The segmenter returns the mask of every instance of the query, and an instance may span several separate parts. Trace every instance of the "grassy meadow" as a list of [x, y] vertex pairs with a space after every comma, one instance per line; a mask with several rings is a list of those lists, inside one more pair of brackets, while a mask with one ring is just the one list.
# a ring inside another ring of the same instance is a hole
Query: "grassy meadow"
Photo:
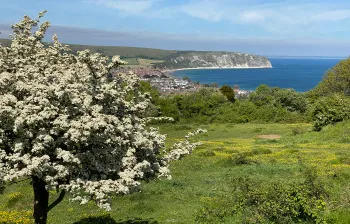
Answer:
[[[112, 210], [108, 213], [100, 209], [92, 203], [81, 205], [69, 201], [67, 197], [49, 213], [49, 223], [177, 223], [192, 223], [201, 222], [197, 217], [202, 217], [206, 208], [211, 208], [213, 201], [224, 201], [230, 198], [230, 193], [233, 187], [240, 178], [247, 178], [265, 186], [280, 183], [286, 184], [303, 181], [302, 170], [306, 167], [314, 170], [319, 180], [324, 186], [328, 196], [325, 200], [326, 204], [324, 214], [326, 223], [350, 223], [350, 122], [345, 122], [332, 126], [328, 126], [320, 132], [312, 132], [312, 124], [256, 124], [252, 123], [242, 124], [220, 124], [200, 125], [201, 128], [208, 129], [208, 133], [194, 137], [203, 143], [193, 154], [171, 164], [172, 180], [159, 180], [143, 183], [140, 192], [129, 195], [114, 197]], [[32, 223], [31, 216], [33, 194], [29, 181], [25, 180], [15, 184], [8, 185], [0, 199], [0, 223]], [[181, 139], [188, 131], [196, 129], [199, 125], [173, 124], [164, 124], [160, 126], [161, 132], [167, 134], [167, 146]], [[241, 223], [242, 214], [234, 214], [208, 223]], [[216, 208], [221, 208], [222, 204], [214, 204]], [[55, 192], [51, 192], [53, 201]]]

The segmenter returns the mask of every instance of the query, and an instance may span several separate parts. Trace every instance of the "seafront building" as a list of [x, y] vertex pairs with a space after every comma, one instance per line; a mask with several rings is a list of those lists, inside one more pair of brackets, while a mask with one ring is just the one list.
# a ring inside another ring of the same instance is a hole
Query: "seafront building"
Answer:
[[193, 83], [187, 80], [180, 79], [172, 77], [169, 73], [159, 70], [160, 69], [147, 68], [141, 67], [143, 68], [121, 68], [115, 71], [114, 70], [114, 74], [121, 73], [121, 72], [125, 73], [132, 72], [135, 74], [143, 81], [150, 82], [151, 86], [157, 88], [160, 93], [167, 94], [173, 93], [192, 92], [197, 90], [203, 86]]

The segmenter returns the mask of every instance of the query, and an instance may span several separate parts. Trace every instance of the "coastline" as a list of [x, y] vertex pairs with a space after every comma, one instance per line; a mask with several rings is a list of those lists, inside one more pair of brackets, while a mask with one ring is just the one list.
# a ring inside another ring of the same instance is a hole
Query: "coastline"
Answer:
[[161, 70], [161, 72], [169, 78], [176, 79], [180, 78], [176, 76], [173, 73], [177, 71], [190, 70], [207, 70], [212, 69], [216, 70], [227, 69], [234, 69], [232, 70], [239, 69], [261, 69], [274, 68], [271, 66], [261, 66], [251, 67], [241, 66], [238, 66], [234, 67], [205, 67], [187, 68], [173, 69]]
[[250, 67], [242, 66], [238, 66], [236, 67], [204, 67], [188, 68], [172, 69], [167, 70], [163, 70], [163, 72], [170, 74], [177, 71], [186, 70], [196, 70], [213, 69], [253, 69], [270, 68], [274, 68], [271, 66], [260, 66]]

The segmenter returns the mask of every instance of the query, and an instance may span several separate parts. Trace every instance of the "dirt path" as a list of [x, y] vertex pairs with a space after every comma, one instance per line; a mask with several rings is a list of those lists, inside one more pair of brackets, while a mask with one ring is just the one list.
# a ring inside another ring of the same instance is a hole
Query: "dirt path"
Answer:
[[267, 135], [258, 135], [257, 138], [264, 139], [268, 139], [273, 140], [280, 139], [281, 136], [279, 135], [274, 134], [271, 134]]

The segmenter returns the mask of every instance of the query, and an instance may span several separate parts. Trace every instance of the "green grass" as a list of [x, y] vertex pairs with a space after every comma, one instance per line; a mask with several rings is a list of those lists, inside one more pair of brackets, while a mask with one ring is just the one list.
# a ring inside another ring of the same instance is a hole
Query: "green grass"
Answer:
[[122, 60], [128, 63], [127, 65], [139, 65], [138, 60], [137, 58], [123, 58]]
[[149, 66], [159, 63], [165, 62], [162, 60], [154, 60], [146, 59], [138, 58], [137, 60], [140, 65]]
[[128, 63], [127, 65], [123, 65], [123, 67], [136, 68], [146, 67], [150, 67], [158, 63], [162, 63], [164, 61], [160, 60], [155, 60], [139, 58], [123, 58], [122, 60], [127, 62]]
[[[197, 136], [194, 139], [204, 142], [193, 154], [171, 164], [172, 180], [158, 180], [143, 184], [140, 192], [129, 195], [114, 197], [112, 210], [106, 218], [119, 223], [194, 223], [196, 214], [200, 211], [204, 204], [213, 198], [218, 198], [230, 190], [233, 180], [240, 177], [248, 177], [262, 183], [286, 182], [301, 181], [301, 164], [315, 168], [319, 176], [327, 185], [329, 196], [326, 217], [334, 223], [350, 223], [350, 189], [349, 185], [350, 173], [350, 147], [348, 139], [350, 128], [350, 121], [325, 128], [321, 133], [311, 132], [311, 124], [216, 124], [206, 125], [182, 124], [176, 125], [172, 124], [160, 125], [160, 131], [168, 135], [167, 147], [181, 139], [189, 131], [199, 127], [207, 129], [208, 133]], [[80, 221], [90, 216], [100, 217], [106, 213], [92, 203], [82, 206], [75, 203], [70, 203], [67, 197], [49, 213], [49, 223], [72, 223]], [[10, 185], [0, 197], [0, 211], [26, 211], [31, 210], [33, 195], [28, 181], [24, 181], [17, 184]], [[238, 165], [233, 162], [237, 155], [254, 162], [243, 165]], [[262, 139], [260, 135], [280, 135], [280, 139]], [[50, 198], [54, 200], [55, 194]]]

